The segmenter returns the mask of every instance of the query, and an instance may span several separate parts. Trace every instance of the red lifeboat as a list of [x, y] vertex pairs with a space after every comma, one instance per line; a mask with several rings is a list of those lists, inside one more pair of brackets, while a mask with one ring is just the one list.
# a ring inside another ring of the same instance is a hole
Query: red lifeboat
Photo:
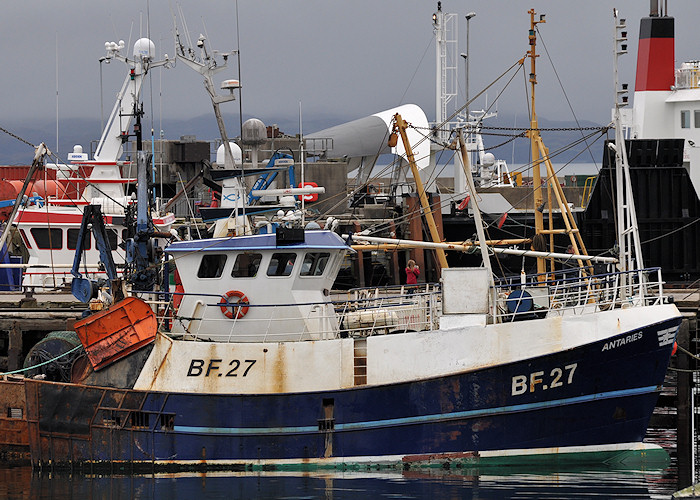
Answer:
[[[56, 197], [61, 198], [66, 196], [67, 186], [67, 181], [46, 180], [31, 181], [28, 185], [25, 194], [31, 196], [37, 195], [43, 198], [52, 197]], [[0, 180], [0, 201], [15, 200], [25, 181], [17, 180]], [[0, 208], [0, 216], [5, 218], [9, 216], [12, 210], [12, 206]]]

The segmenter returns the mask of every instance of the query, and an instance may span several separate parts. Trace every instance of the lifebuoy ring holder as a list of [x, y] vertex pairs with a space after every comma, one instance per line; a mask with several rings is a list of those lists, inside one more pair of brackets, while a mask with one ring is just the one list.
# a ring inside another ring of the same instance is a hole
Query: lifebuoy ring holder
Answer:
[[[230, 290], [223, 295], [219, 305], [222, 311], [223, 315], [230, 319], [234, 319], [234, 309], [235, 311], [235, 319], [241, 319], [246, 315], [249, 309], [249, 301], [246, 295], [242, 292], [235, 290]], [[233, 297], [238, 297], [237, 301], [233, 303], [229, 300]]]

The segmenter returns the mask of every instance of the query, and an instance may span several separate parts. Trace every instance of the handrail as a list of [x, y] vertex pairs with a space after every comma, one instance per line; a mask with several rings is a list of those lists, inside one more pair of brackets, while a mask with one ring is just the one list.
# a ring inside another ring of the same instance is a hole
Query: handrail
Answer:
[[[247, 306], [250, 310], [245, 317], [227, 318], [220, 313], [219, 294], [198, 294], [191, 317], [171, 313], [166, 309], [164, 316], [182, 326], [188, 339], [197, 340], [215, 337], [221, 341], [242, 341], [256, 339], [264, 341], [299, 340], [317, 340], [341, 337], [357, 337], [413, 331], [429, 331], [437, 328], [442, 314], [442, 291], [439, 285], [427, 284], [425, 289], [412, 294], [396, 294], [396, 287], [375, 287], [345, 292], [344, 298], [314, 302], [271, 304], [252, 303]], [[663, 284], [659, 267], [625, 272], [618, 271], [598, 274], [578, 268], [565, 269], [540, 275], [530, 275], [523, 281], [517, 276], [498, 280], [491, 289], [489, 323], [513, 322], [550, 316], [581, 315], [617, 308], [625, 308], [664, 303]], [[170, 295], [192, 296], [196, 294], [175, 292]], [[251, 313], [256, 310], [265, 310], [264, 315]]]

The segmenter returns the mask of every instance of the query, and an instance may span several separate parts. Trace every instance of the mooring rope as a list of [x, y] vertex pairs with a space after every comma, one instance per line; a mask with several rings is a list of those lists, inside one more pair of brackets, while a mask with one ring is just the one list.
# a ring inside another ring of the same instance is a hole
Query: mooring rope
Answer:
[[[677, 345], [677, 349], [690, 357], [695, 360], [700, 362], [700, 357], [696, 355], [679, 345]], [[700, 372], [700, 369], [685, 369], [670, 367], [668, 369], [673, 371], [685, 373], [696, 373]]]
[[5, 372], [0, 373], [0, 376], [15, 374], [25, 372], [45, 365], [53, 362], [65, 356], [78, 350], [84, 347], [80, 344], [72, 349], [51, 359], [30, 367], [17, 370], [13, 371]]

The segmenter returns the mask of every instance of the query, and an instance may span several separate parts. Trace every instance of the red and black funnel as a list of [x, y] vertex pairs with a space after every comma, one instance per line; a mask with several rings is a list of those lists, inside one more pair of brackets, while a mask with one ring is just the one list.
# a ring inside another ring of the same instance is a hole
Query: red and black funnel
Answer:
[[659, 16], [658, 11], [652, 10], [652, 15], [641, 18], [637, 64], [635, 91], [669, 91], [674, 82], [674, 18], [669, 16]]

